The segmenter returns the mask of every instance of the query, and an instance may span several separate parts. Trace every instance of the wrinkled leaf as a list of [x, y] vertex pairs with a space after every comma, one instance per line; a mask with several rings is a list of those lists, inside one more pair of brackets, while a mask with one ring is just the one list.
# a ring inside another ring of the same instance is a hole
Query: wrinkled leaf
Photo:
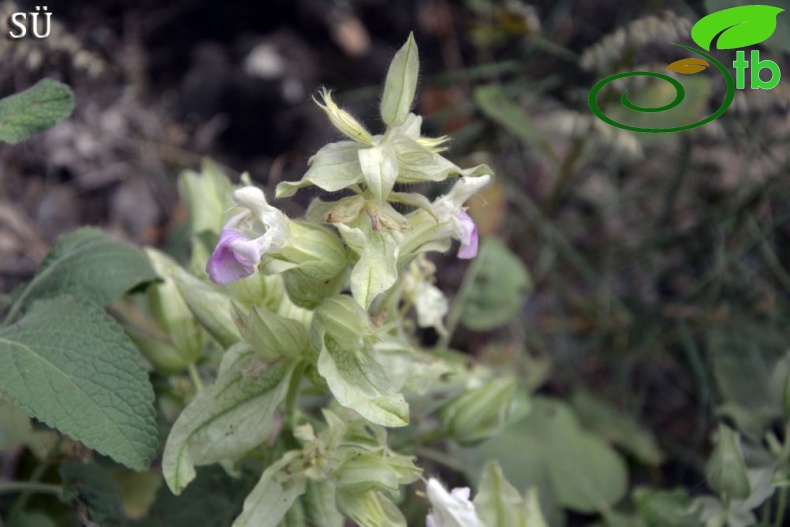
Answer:
[[146, 468], [157, 448], [153, 391], [139, 355], [117, 323], [94, 303], [74, 297], [62, 296], [55, 299], [34, 303], [30, 310], [20, 321], [0, 331], [0, 390], [28, 414], [69, 436], [131, 468], [138, 470]]
[[70, 115], [74, 108], [74, 95], [69, 86], [52, 79], [45, 78], [23, 92], [0, 99], [0, 142], [16, 144], [26, 139], [33, 134], [50, 128]]
[[82, 228], [74, 232], [60, 237], [42, 263], [37, 275], [24, 291], [19, 300], [25, 305], [36, 299], [50, 298], [63, 294], [79, 295], [103, 306], [113, 302], [138, 285], [155, 280], [157, 276], [145, 255], [142, 251], [111, 236], [95, 228]]
[[412, 33], [406, 43], [396, 54], [389, 68], [385, 84], [380, 108], [382, 120], [389, 126], [397, 126], [404, 122], [409, 114], [415, 94], [419, 70], [419, 59], [417, 46]]
[[729, 49], [742, 48], [758, 44], [768, 39], [775, 31], [777, 24], [777, 16], [785, 9], [764, 5], [748, 5], [729, 8], [709, 14], [701, 19], [692, 27], [691, 36], [695, 43], [705, 50], [709, 51], [714, 39], [721, 34], [716, 43], [717, 49]]
[[503, 325], [519, 312], [532, 286], [531, 279], [523, 263], [498, 239], [488, 238], [483, 243], [474, 266], [477, 271], [472, 281], [462, 314], [462, 321], [468, 328], [476, 330], [487, 330]]
[[224, 355], [216, 382], [202, 391], [184, 410], [174, 424], [167, 441], [162, 459], [162, 470], [168, 485], [175, 494], [179, 494], [196, 477], [195, 466], [214, 463], [224, 459], [237, 458], [266, 440], [272, 430], [274, 414], [286, 394], [294, 365], [283, 360], [274, 364], [265, 364], [255, 351], [246, 345], [240, 344], [229, 349]]

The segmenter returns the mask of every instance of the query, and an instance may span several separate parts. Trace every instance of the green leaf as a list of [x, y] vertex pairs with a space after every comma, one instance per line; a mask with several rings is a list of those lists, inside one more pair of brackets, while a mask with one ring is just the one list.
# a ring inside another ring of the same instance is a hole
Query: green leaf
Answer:
[[[558, 503], [564, 507], [583, 513], [607, 511], [624, 496], [627, 489], [627, 472], [623, 460], [609, 447], [598, 438], [583, 430], [569, 407], [557, 400], [544, 397], [534, 399], [531, 413], [523, 420], [513, 425], [502, 434], [473, 449], [456, 449], [455, 453], [471, 478], [476, 478], [478, 472], [488, 460], [495, 459], [499, 462], [507, 479], [518, 488], [537, 487], [542, 509], [548, 517], [552, 508], [550, 502], [543, 501], [554, 496]], [[549, 524], [554, 524], [549, 516]]]
[[162, 459], [162, 470], [168, 485], [175, 494], [180, 494], [196, 475], [195, 466], [214, 463], [224, 459], [237, 458], [266, 440], [272, 431], [274, 414], [287, 392], [294, 366], [293, 362], [282, 361], [272, 364], [264, 363], [255, 351], [247, 345], [239, 344], [229, 349], [223, 357], [216, 382], [208, 388], [203, 390], [184, 410], [174, 424], [167, 441]]
[[358, 262], [354, 266], [350, 277], [351, 289], [354, 299], [367, 310], [376, 297], [394, 285], [398, 278], [397, 261], [397, 252], [400, 239], [399, 233], [386, 229], [375, 231], [371, 229], [366, 233], [360, 229], [339, 224], [338, 227], [345, 241], [353, 248], [361, 252]]
[[721, 34], [716, 43], [717, 49], [730, 49], [741, 48], [756, 45], [768, 39], [775, 31], [777, 24], [777, 16], [785, 9], [764, 5], [748, 5], [730, 8], [712, 13], [702, 18], [692, 27], [691, 36], [695, 43], [704, 49], [709, 51], [714, 39]]
[[308, 162], [309, 169], [299, 182], [283, 182], [277, 185], [276, 198], [282, 198], [292, 196], [299, 189], [305, 186], [314, 185], [324, 190], [331, 192], [339, 191], [362, 181], [363, 177], [359, 159], [360, 144], [352, 141], [340, 141], [323, 146]]
[[0, 142], [16, 144], [26, 139], [33, 134], [50, 128], [70, 115], [74, 108], [74, 96], [72, 90], [66, 85], [52, 79], [45, 78], [23, 92], [0, 99]]
[[146, 468], [157, 448], [153, 391], [139, 355], [118, 324], [94, 303], [75, 297], [62, 296], [55, 299], [35, 303], [30, 310], [20, 321], [0, 331], [0, 390], [30, 415], [69, 436], [131, 468], [138, 470]]
[[283, 317], [259, 307], [254, 308], [246, 315], [239, 306], [234, 304], [233, 309], [235, 322], [243, 338], [257, 351], [259, 356], [268, 361], [272, 361], [282, 358], [300, 358], [309, 347], [306, 327], [302, 323], [295, 320]]
[[775, 326], [743, 320], [737, 323], [715, 328], [708, 335], [708, 349], [715, 381], [725, 403], [721, 408], [721, 412], [731, 416], [735, 421], [739, 430], [749, 437], [759, 441], [763, 438], [765, 431], [772, 421], [782, 415], [780, 400], [781, 382], [775, 387], [772, 379], [773, 372], [779, 370], [779, 364], [790, 344], [783, 331], [782, 322], [778, 322]]
[[59, 238], [42, 263], [37, 275], [24, 291], [17, 302], [25, 306], [34, 300], [54, 297], [63, 294], [78, 295], [104, 306], [116, 300], [138, 285], [155, 280], [157, 276], [145, 255], [142, 251], [126, 243], [122, 242], [95, 228], [83, 228]]
[[546, 143], [546, 139], [533, 125], [531, 119], [520, 106], [510, 101], [502, 88], [496, 85], [480, 87], [474, 92], [474, 100], [478, 107], [484, 115], [511, 133], [525, 142], [541, 144]]
[[277, 527], [298, 497], [305, 493], [306, 487], [306, 478], [298, 470], [290, 469], [288, 465], [298, 459], [302, 452], [295, 451], [287, 453], [279, 460], [266, 469], [255, 487], [245, 500], [242, 513], [233, 523], [233, 527]]
[[67, 493], [75, 507], [80, 504], [85, 507], [89, 520], [103, 527], [121, 527], [126, 525], [126, 519], [121, 499], [120, 489], [117, 483], [108, 470], [97, 464], [86, 464], [75, 462], [60, 465], [59, 472]]
[[367, 314], [348, 296], [339, 296], [327, 300], [316, 310], [313, 327], [321, 350], [318, 360], [318, 371], [326, 381], [332, 393], [341, 405], [352, 409], [373, 423], [393, 427], [408, 425], [408, 405], [401, 394], [395, 392], [392, 380], [376, 356], [363, 340], [364, 333], [355, 329], [368, 327]]
[[489, 330], [505, 324], [518, 313], [532, 287], [531, 279], [524, 265], [500, 240], [488, 238], [483, 243], [474, 266], [476, 272], [471, 283], [462, 314], [462, 323], [472, 330]]
[[407, 41], [395, 55], [388, 71], [380, 108], [382, 120], [389, 126], [396, 126], [402, 124], [408, 116], [414, 99], [419, 71], [419, 60], [417, 46], [412, 32]]
[[382, 144], [369, 148], [360, 149], [358, 153], [360, 166], [366, 183], [379, 203], [383, 203], [387, 198], [393, 187], [398, 174], [398, 163], [394, 149], [390, 146], [386, 144]]
[[633, 490], [633, 497], [641, 517], [649, 527], [700, 527], [699, 511], [694, 508], [692, 501], [685, 489], [677, 489], [670, 491], [655, 490], [644, 487]]
[[635, 456], [641, 461], [647, 464], [657, 466], [663, 461], [663, 454], [652, 434], [629, 416], [619, 411], [604, 401], [583, 390], [578, 390], [571, 399], [571, 403], [580, 420], [584, 426], [604, 439], [619, 446]]

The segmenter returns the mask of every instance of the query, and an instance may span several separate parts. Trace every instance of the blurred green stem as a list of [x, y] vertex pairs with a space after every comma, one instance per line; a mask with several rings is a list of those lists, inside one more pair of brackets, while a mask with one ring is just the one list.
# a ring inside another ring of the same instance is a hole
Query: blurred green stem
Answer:
[[787, 502], [787, 494], [788, 490], [787, 487], [783, 487], [780, 491], [779, 496], [779, 500], [777, 510], [777, 516], [774, 525], [777, 527], [782, 527], [784, 524], [784, 519]]
[[446, 332], [440, 339], [437, 345], [438, 348], [448, 348], [455, 330], [459, 322], [468, 296], [471, 290], [471, 286], [480, 270], [480, 263], [481, 259], [477, 257], [472, 262], [465, 275], [461, 286], [454, 300], [451, 308], [447, 317]]
[[195, 388], [196, 394], [200, 393], [204, 388], [199, 372], [196, 367], [195, 363], [190, 363], [187, 368], [188, 370], [189, 376]]
[[21, 493], [39, 493], [52, 494], [60, 497], [64, 494], [61, 485], [39, 483], [35, 482], [20, 482], [12, 481], [0, 483], [0, 495], [4, 494]]

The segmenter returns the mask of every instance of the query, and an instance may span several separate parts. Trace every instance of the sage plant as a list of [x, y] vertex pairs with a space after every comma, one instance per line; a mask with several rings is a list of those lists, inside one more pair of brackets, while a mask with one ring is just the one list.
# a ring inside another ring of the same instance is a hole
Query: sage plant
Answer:
[[[309, 525], [343, 526], [345, 517], [365, 527], [406, 525], [397, 503], [404, 487], [423, 476], [415, 458], [390, 446], [391, 429], [408, 428], [400, 437], [413, 447], [415, 435], [426, 433], [472, 444], [500, 431], [514, 403], [515, 381], [498, 378], [485, 367], [469, 368], [459, 353], [420, 349], [415, 328], [431, 326], [444, 333], [445, 295], [433, 284], [436, 269], [426, 255], [457, 245], [457, 258], [474, 259], [478, 248], [478, 231], [464, 204], [493, 177], [485, 165], [464, 170], [441, 155], [449, 139], [422, 136], [422, 118], [410, 112], [418, 78], [418, 49], [411, 36], [390, 65], [379, 111], [387, 130], [376, 135], [336, 104], [329, 91], [322, 91], [316, 102], [345, 139], [322, 147], [309, 161], [309, 168], [300, 181], [279, 183], [275, 197], [284, 199], [309, 186], [331, 193], [344, 192], [332, 201], [313, 200], [303, 219], [291, 219], [269, 202], [262, 190], [248, 183], [234, 189], [218, 175], [187, 174], [182, 186], [195, 222], [218, 239], [211, 252], [197, 250], [192, 267], [209, 280], [194, 277], [155, 251], [148, 252], [165, 281], [159, 288], [175, 287], [184, 303], [161, 311], [164, 324], [189, 313], [224, 349], [216, 380], [197, 394], [176, 420], [167, 440], [161, 466], [171, 491], [181, 493], [196, 476], [195, 466], [217, 463], [230, 465], [254, 451], [267, 461], [260, 480], [247, 497], [234, 527], [291, 525], [295, 518], [307, 518]], [[427, 495], [434, 507], [426, 522], [433, 527], [484, 525], [466, 490], [447, 491], [436, 479], [428, 480]], [[422, 194], [406, 191], [408, 184], [441, 182], [452, 179], [450, 190], [432, 201]], [[509, 512], [519, 526], [538, 514], [536, 500], [523, 500], [515, 492], [520, 510]], [[410, 400], [440, 399], [441, 404], [419, 422], [412, 421]], [[492, 465], [491, 486], [507, 484]], [[153, 302], [166, 302], [171, 294], [162, 289]], [[498, 514], [487, 501], [482, 516]], [[484, 489], [480, 496], [499, 501]], [[228, 193], [233, 206], [223, 210]], [[200, 347], [184, 341], [185, 350]], [[194, 359], [186, 352], [184, 364]]]

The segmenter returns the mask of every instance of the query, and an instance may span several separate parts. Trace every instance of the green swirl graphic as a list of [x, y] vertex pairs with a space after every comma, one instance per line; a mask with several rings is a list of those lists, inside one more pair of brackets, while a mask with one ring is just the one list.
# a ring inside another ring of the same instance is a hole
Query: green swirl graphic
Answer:
[[735, 93], [735, 82], [729, 71], [718, 61], [704, 52], [678, 43], [673, 44], [702, 56], [715, 66], [724, 75], [727, 85], [727, 91], [726, 96], [720, 107], [712, 115], [694, 123], [681, 126], [665, 128], [647, 128], [633, 126], [618, 122], [606, 116], [599, 107], [597, 101], [598, 94], [605, 85], [620, 78], [635, 76], [647, 76], [661, 79], [671, 83], [676, 90], [676, 95], [673, 101], [661, 107], [649, 108], [641, 107], [631, 102], [627, 96], [627, 92], [622, 93], [621, 102], [626, 108], [641, 112], [659, 112], [671, 109], [679, 105], [685, 97], [685, 91], [680, 82], [665, 74], [652, 72], [624, 72], [607, 77], [595, 84], [589, 94], [588, 103], [593, 113], [600, 119], [610, 125], [623, 129], [636, 132], [657, 133], [677, 132], [687, 130], [704, 125], [723, 115], [732, 103]]

